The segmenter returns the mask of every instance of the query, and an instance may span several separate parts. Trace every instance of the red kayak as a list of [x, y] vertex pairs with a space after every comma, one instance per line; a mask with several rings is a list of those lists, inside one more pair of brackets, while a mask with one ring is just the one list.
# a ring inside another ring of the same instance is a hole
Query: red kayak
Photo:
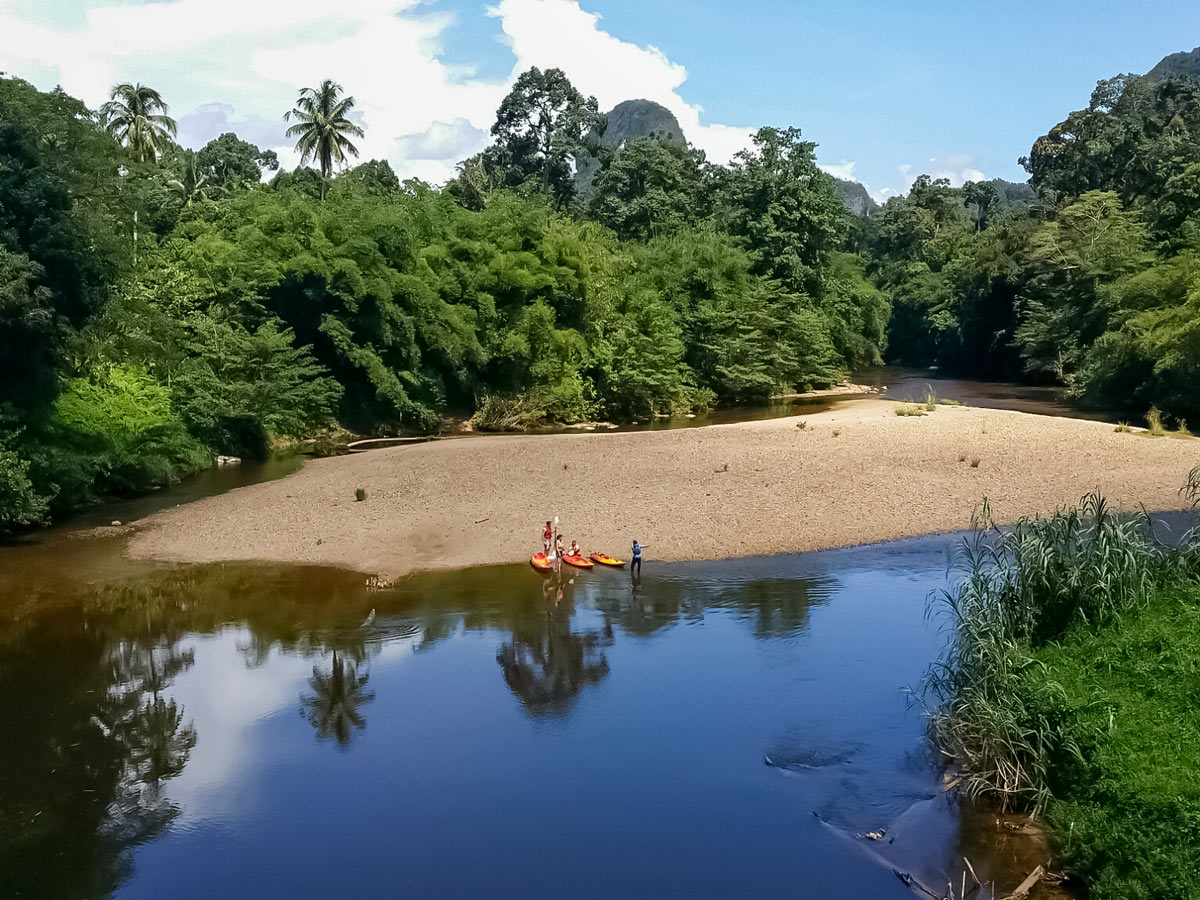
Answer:
[[553, 570], [553, 562], [549, 560], [544, 552], [540, 552], [533, 555], [530, 560], [531, 566], [541, 574], [550, 574]]
[[593, 568], [594, 564], [591, 560], [581, 555], [577, 556], [565, 555], [562, 558], [563, 562], [580, 569], [588, 570]]

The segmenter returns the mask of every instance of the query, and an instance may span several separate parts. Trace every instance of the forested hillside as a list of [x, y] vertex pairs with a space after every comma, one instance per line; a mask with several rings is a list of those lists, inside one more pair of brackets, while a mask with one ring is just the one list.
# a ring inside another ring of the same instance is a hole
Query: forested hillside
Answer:
[[938, 366], [959, 373], [1063, 383], [1081, 403], [1144, 414], [1153, 405], [1179, 420], [1200, 421], [1200, 95], [1200, 83], [1186, 76], [1164, 80], [1122, 75], [1098, 84], [1086, 109], [1074, 112], [1035, 141], [1024, 163], [1035, 197], [1024, 196], [995, 182], [970, 183], [956, 190], [945, 182], [920, 177], [906, 197], [892, 199], [860, 229], [871, 275], [894, 303], [889, 332], [889, 357], [903, 363]]
[[279, 438], [310, 436], [336, 424], [366, 434], [437, 430], [446, 413], [474, 414], [480, 426], [634, 417], [767, 397], [775, 391], [830, 384], [855, 365], [880, 361], [890, 309], [846, 244], [849, 217], [799, 130], [764, 128], [731, 166], [714, 166], [681, 142], [632, 141], [606, 151], [587, 204], [575, 195], [571, 161], [585, 135], [604, 124], [593, 99], [581, 96], [559, 70], [523, 74], [498, 110], [492, 147], [462, 164], [460, 177], [443, 187], [399, 181], [385, 161], [355, 162], [353, 99], [329, 81], [303, 92], [288, 118], [298, 149], [314, 167], [279, 173], [276, 157], [228, 133], [195, 151], [177, 146], [166, 100], [143, 85], [119, 85], [101, 110], [10, 77], [0, 84], [0, 530], [39, 521], [91, 499], [144, 490], [210, 464], [214, 453], [260, 454]]
[[[605, 117], [556, 69], [522, 74], [497, 110], [492, 143], [443, 187], [399, 179], [385, 161], [356, 162], [354, 99], [331, 81], [303, 91], [285, 119], [307, 166], [280, 172], [276, 155], [226, 133], [196, 151], [177, 145], [166, 100], [145, 85], [118, 85], [100, 110], [13, 78], [0, 78], [0, 530], [28, 524], [92, 499], [149, 489], [209, 464], [215, 453], [263, 454], [274, 440], [309, 437], [335, 425], [363, 434], [437, 431], [448, 414], [474, 416], [478, 426], [512, 428], [601, 417], [625, 419], [766, 398], [775, 392], [831, 384], [856, 366], [890, 360], [962, 373], [1064, 383], [1079, 402], [1200, 420], [1200, 83], [1189, 77], [1119, 77], [1099, 83], [1088, 104], [1035, 140], [1027, 158], [1028, 186], [995, 180], [954, 187], [926, 176], [868, 216], [852, 216], [797, 128], [762, 128], [729, 166], [715, 165], [675, 134], [604, 141]], [[590, 158], [586, 196], [579, 194], [574, 159]]]

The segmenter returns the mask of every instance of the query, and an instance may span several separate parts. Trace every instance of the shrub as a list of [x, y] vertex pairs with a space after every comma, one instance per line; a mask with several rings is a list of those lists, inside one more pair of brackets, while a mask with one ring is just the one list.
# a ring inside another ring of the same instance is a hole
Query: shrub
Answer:
[[364, 488], [359, 487], [355, 489], [355, 498], [356, 502], [361, 502], [365, 500], [367, 495]]
[[1154, 590], [1182, 576], [1194, 576], [1200, 567], [1200, 535], [1189, 531], [1178, 548], [1159, 543], [1147, 518], [1115, 516], [1101, 497], [1091, 494], [1076, 508], [1060, 510], [1051, 517], [1025, 518], [1003, 533], [994, 529], [986, 503], [972, 536], [963, 542], [960, 566], [963, 576], [957, 586], [943, 594], [936, 609], [949, 619], [953, 636], [943, 657], [929, 669], [924, 682], [925, 699], [930, 700], [930, 736], [944, 754], [963, 763], [965, 793], [970, 797], [992, 795], [1006, 806], [1043, 807], [1049, 798], [1049, 769], [1052, 759], [1079, 756], [1079, 749], [1065, 730], [1059, 688], [1043, 679], [1033, 651], [1061, 638], [1072, 626], [1094, 628], [1143, 607]]
[[35, 490], [29, 476], [30, 463], [14, 451], [0, 448], [0, 534], [7, 533], [17, 527], [39, 522], [47, 511], [46, 501]]
[[1133, 430], [1129, 424], [1124, 422], [1120, 422], [1114, 429], [1114, 433], [1131, 433]]
[[923, 416], [927, 414], [924, 408], [914, 403], [903, 403], [896, 406], [894, 410], [896, 416], [906, 417], [917, 416]]
[[1156, 408], [1152, 407], [1147, 414], [1148, 427], [1147, 432], [1151, 437], [1159, 437], [1165, 435], [1165, 430], [1162, 423], [1161, 412]]

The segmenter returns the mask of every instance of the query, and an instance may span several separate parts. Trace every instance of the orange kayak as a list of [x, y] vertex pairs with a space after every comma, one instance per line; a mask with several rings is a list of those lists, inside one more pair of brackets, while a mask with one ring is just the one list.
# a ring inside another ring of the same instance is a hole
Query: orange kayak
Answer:
[[544, 552], [539, 552], [532, 556], [530, 562], [532, 567], [540, 573], [545, 574], [550, 574], [553, 570], [553, 563], [549, 560]]
[[625, 567], [625, 561], [615, 558], [603, 553], [594, 552], [590, 554], [590, 559], [595, 563], [607, 566], [621, 568]]
[[587, 558], [582, 556], [563, 555], [562, 559], [564, 563], [582, 569], [589, 569], [593, 568], [593, 561]]

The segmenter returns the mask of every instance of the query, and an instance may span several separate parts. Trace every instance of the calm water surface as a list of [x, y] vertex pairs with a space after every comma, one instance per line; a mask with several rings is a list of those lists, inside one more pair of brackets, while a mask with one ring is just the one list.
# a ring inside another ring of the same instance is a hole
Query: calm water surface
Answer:
[[[230, 565], [178, 568], [131, 565], [114, 576], [115, 540], [92, 540], [71, 567], [53, 566], [63, 547], [8, 549], [0, 602], [0, 896], [60, 898], [326, 897], [331, 895], [457, 897], [912, 897], [890, 866], [944, 886], [965, 851], [979, 867], [1020, 868], [1027, 861], [963, 842], [961, 822], [922, 743], [922, 717], [905, 695], [937, 652], [941, 637], [924, 615], [928, 593], [945, 585], [951, 537], [761, 560], [648, 566], [640, 582], [621, 570], [544, 580], [523, 565], [415, 576], [386, 591], [370, 591], [361, 576], [331, 570]], [[882, 828], [894, 842], [857, 842], [850, 834]]]
[[[961, 857], [1013, 884], [1038, 861], [1035, 848], [1003, 842], [945, 797], [940, 773], [923, 743], [923, 719], [907, 693], [940, 649], [942, 638], [925, 614], [929, 593], [946, 587], [953, 536], [769, 559], [648, 566], [637, 583], [624, 571], [600, 571], [544, 581], [524, 565], [415, 576], [386, 591], [371, 590], [360, 575], [324, 569], [232, 565], [174, 568], [126, 561], [118, 537], [76, 540], [61, 528], [0, 549], [0, 898], [153, 898], [386, 896], [463, 897], [912, 897], [893, 867], [939, 889], [961, 880]], [[877, 369], [855, 375], [899, 400], [927, 389], [969, 405], [1075, 415], [1051, 389], [937, 379], [927, 371]], [[149, 497], [84, 513], [70, 527], [105, 524], [294, 471], [297, 458], [219, 470]], [[825, 398], [653, 423], [674, 427], [820, 411], [836, 401]], [[865, 842], [854, 834], [881, 829], [887, 839]]]

